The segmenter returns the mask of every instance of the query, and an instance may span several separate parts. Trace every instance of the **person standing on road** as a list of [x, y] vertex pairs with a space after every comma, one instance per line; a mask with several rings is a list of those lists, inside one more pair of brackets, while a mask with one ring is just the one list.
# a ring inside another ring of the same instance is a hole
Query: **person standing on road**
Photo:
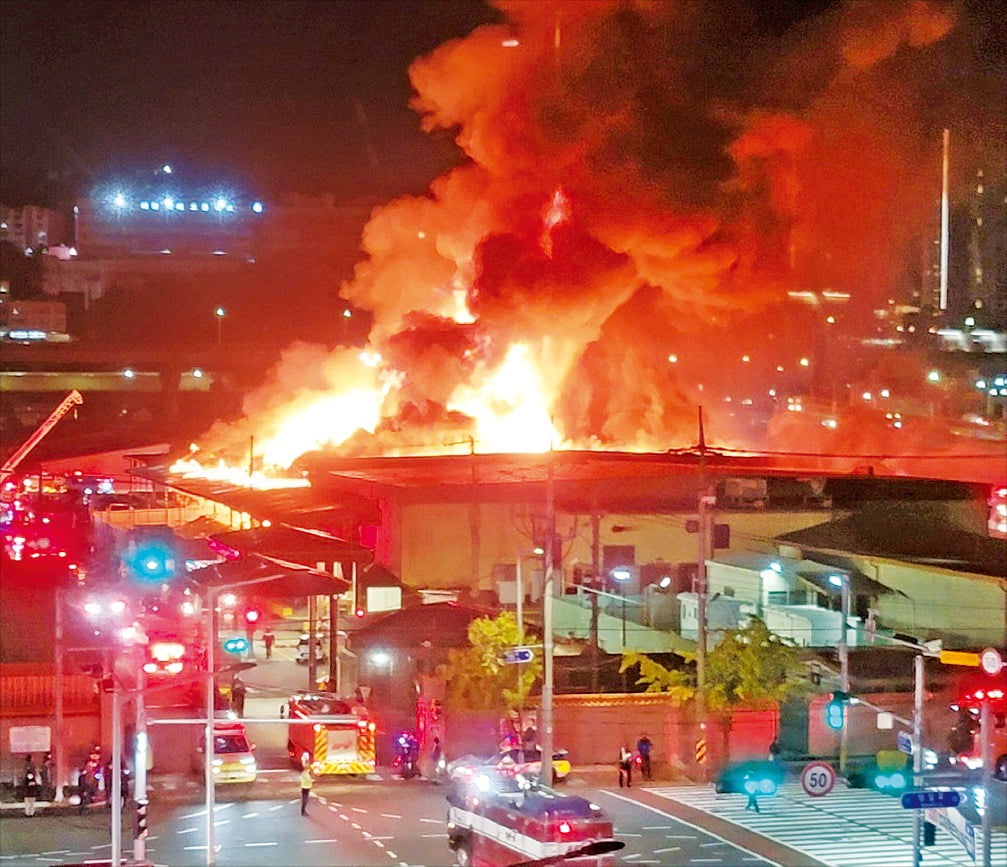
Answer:
[[652, 767], [651, 760], [652, 742], [644, 732], [637, 741], [636, 748], [641, 760], [641, 771], [644, 779], [649, 781], [652, 780]]
[[619, 772], [619, 787], [632, 787], [632, 752], [624, 745], [620, 750], [618, 766]]
[[25, 815], [30, 817], [35, 815], [35, 803], [40, 793], [40, 785], [38, 772], [34, 765], [31, 754], [26, 755], [23, 781], [24, 789], [24, 795]]
[[301, 802], [301, 816], [307, 816], [307, 807], [313, 783], [313, 778], [310, 765], [310, 756], [305, 752], [302, 756], [302, 770], [300, 776]]
[[758, 785], [757, 781], [750, 779], [746, 776], [744, 783], [744, 787], [748, 794], [748, 800], [745, 808], [746, 812], [750, 809], [757, 813], [761, 812], [757, 799]]
[[262, 636], [265, 652], [266, 659], [271, 659], [272, 649], [276, 637], [270, 627], [266, 627]]
[[231, 700], [232, 708], [239, 717], [244, 716], [244, 708], [246, 693], [246, 687], [241, 679], [235, 678], [232, 684], [231, 695]]

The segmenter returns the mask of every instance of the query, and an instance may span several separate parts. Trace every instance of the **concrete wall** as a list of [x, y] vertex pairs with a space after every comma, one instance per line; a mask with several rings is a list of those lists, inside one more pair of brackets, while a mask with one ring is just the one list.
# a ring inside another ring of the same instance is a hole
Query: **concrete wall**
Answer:
[[[555, 696], [554, 704], [554, 746], [567, 750], [573, 766], [610, 765], [614, 782], [617, 778], [617, 758], [622, 745], [635, 750], [636, 741], [646, 733], [654, 745], [652, 757], [655, 776], [666, 779], [683, 778], [700, 779], [705, 773], [696, 763], [697, 743], [704, 738], [707, 748], [705, 774], [710, 775], [727, 762], [766, 756], [778, 729], [778, 710], [774, 707], [760, 710], [740, 709], [726, 715], [711, 715], [706, 731], [699, 728], [691, 705], [677, 706], [665, 694], [591, 694]], [[449, 709], [446, 716], [445, 753], [449, 760], [466, 754], [487, 755], [494, 753], [500, 738], [498, 733], [499, 715], [491, 712], [454, 712]]]

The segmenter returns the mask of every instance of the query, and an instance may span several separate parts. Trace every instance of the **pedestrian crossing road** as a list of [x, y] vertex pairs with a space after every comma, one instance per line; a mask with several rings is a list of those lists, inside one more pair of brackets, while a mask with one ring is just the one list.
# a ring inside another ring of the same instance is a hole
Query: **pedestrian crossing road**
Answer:
[[[899, 799], [868, 790], [837, 787], [825, 797], [813, 798], [805, 794], [798, 782], [788, 780], [774, 797], [760, 798], [760, 814], [745, 810], [746, 796], [738, 794], [716, 794], [711, 786], [647, 787], [650, 793], [698, 809], [745, 828], [835, 867], [912, 867], [912, 811], [901, 807]], [[976, 861], [970, 857], [963, 845], [942, 829], [937, 831], [936, 845], [922, 848], [922, 865], [974, 867], [981, 862], [981, 828], [975, 827]], [[991, 864], [1007, 864], [1007, 835], [993, 833]]]

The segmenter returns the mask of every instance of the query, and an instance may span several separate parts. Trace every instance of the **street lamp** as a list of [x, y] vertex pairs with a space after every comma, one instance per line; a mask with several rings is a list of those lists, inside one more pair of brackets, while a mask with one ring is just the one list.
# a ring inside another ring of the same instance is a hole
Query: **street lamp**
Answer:
[[622, 604], [622, 631], [621, 650], [625, 653], [627, 636], [626, 627], [626, 596], [625, 587], [626, 583], [632, 579], [633, 573], [631, 569], [627, 567], [616, 567], [611, 570], [611, 577], [620, 584], [620, 588]]
[[218, 306], [214, 312], [216, 320], [217, 330], [217, 340], [218, 348], [222, 343], [222, 324], [223, 320], [226, 315], [226, 310], [222, 307]]

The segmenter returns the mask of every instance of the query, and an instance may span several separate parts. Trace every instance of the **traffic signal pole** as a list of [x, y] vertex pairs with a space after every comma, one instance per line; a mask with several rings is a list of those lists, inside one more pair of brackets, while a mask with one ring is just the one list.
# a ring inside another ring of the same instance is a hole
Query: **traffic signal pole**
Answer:
[[982, 786], [985, 798], [984, 808], [982, 816], [982, 867], [991, 867], [992, 797], [993, 765], [993, 722], [991, 714], [990, 700], [987, 695], [982, 701], [980, 713], [980, 730], [982, 737]]
[[[848, 698], [851, 692], [849, 666], [848, 628], [850, 613], [850, 576], [846, 574], [842, 576], [841, 595], [842, 621], [839, 648], [839, 657], [841, 672], [842, 690]], [[840, 734], [839, 770], [845, 777], [848, 761], [848, 743], [850, 719], [846, 712]]]

